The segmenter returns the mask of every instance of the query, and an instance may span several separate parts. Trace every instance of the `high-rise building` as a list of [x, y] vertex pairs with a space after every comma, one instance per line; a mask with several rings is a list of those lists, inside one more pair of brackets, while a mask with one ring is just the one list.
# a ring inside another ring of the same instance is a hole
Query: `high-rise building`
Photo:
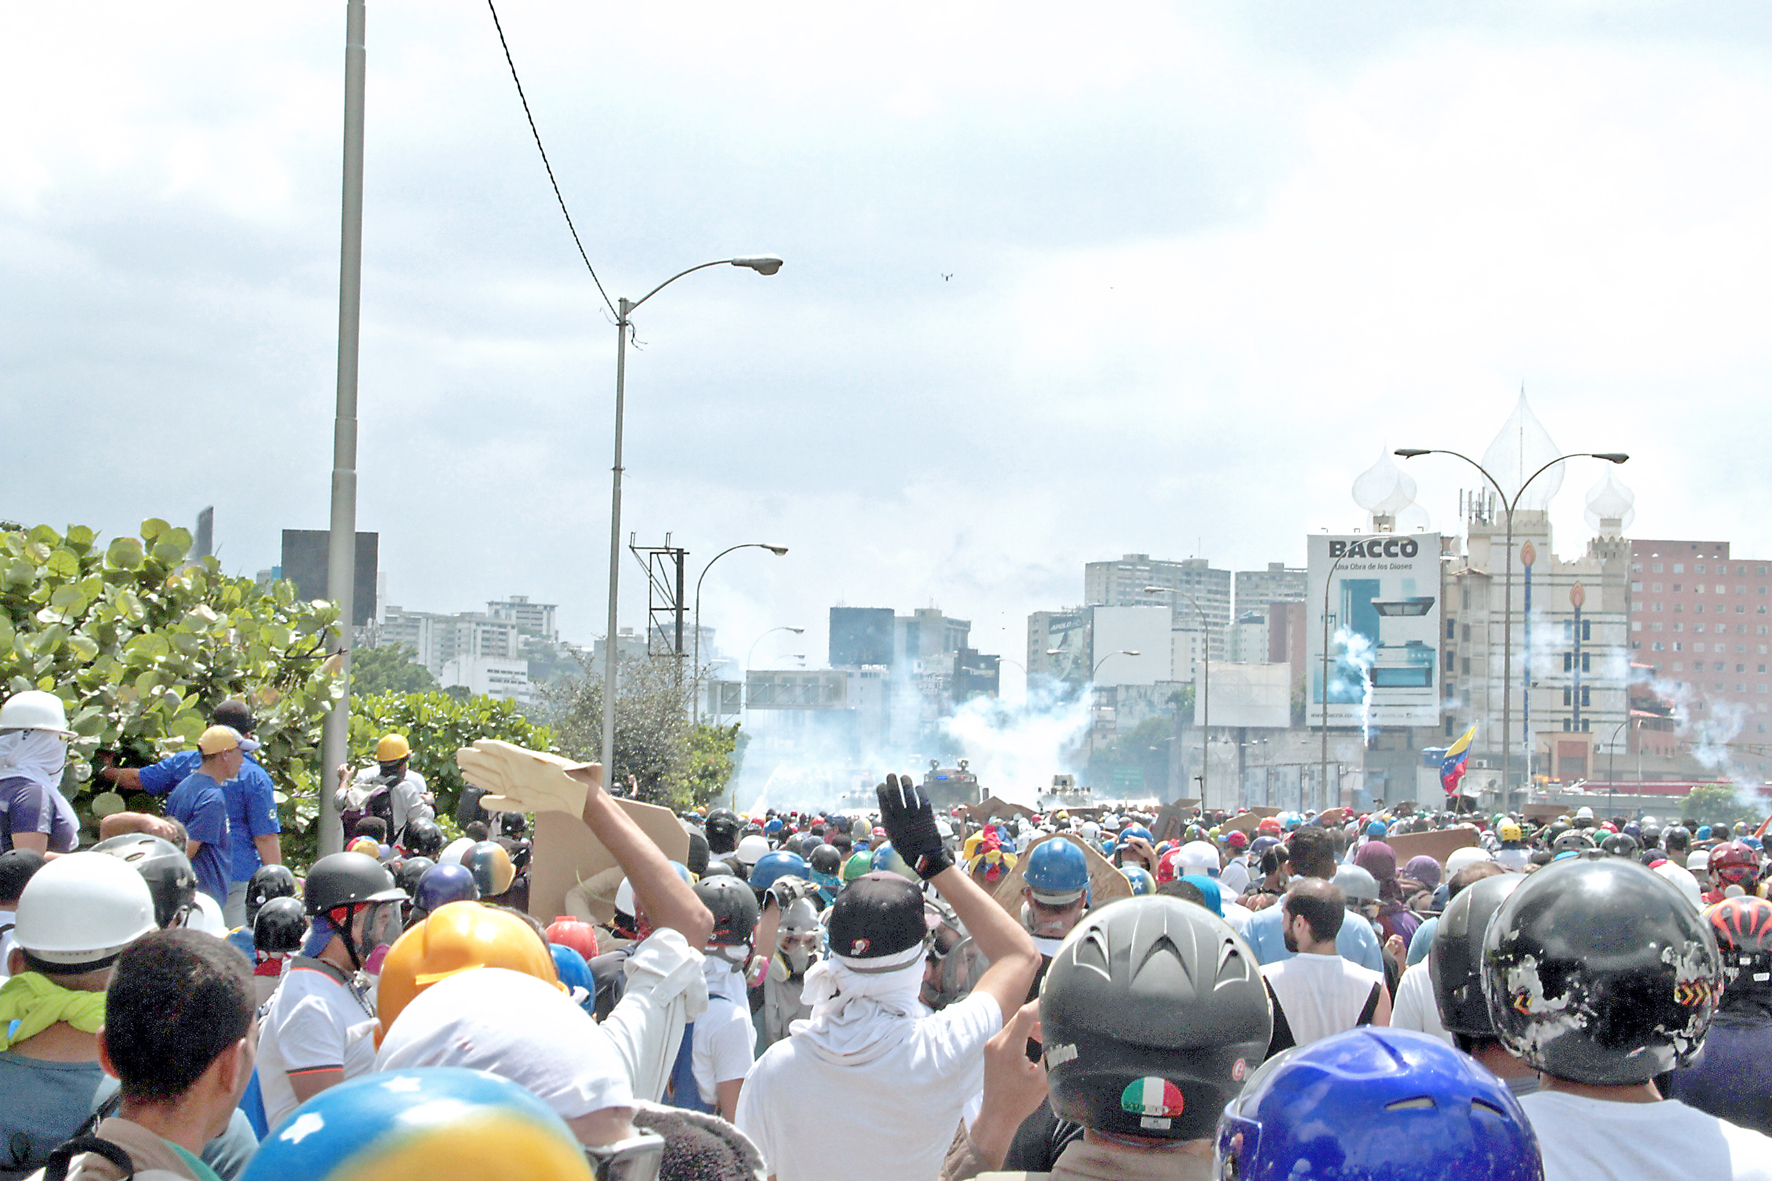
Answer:
[[1167, 605], [1171, 609], [1174, 629], [1184, 631], [1206, 628], [1212, 660], [1224, 658], [1224, 634], [1232, 619], [1232, 572], [1211, 567], [1206, 558], [1192, 558], [1179, 561], [1153, 560], [1148, 554], [1126, 554], [1120, 560], [1087, 563], [1085, 569], [1085, 606], [1140, 606]]
[[1730, 543], [1721, 541], [1635, 540], [1630, 543], [1630, 654], [1664, 688], [1664, 696], [1677, 697], [1694, 724], [1716, 742], [1763, 743], [1772, 722], [1772, 675], [1768, 675], [1772, 596], [1772, 561], [1733, 557]]
[[487, 602], [487, 615], [492, 618], [514, 623], [522, 635], [553, 641], [558, 639], [556, 620], [556, 604], [530, 603], [527, 595], [512, 595], [508, 600]]
[[1282, 562], [1270, 562], [1265, 570], [1237, 571], [1234, 576], [1235, 608], [1239, 618], [1251, 611], [1264, 612], [1271, 604], [1304, 602], [1306, 596], [1307, 570], [1303, 568], [1289, 568]]
[[833, 668], [880, 666], [892, 666], [894, 657], [895, 614], [892, 608], [874, 608], [835, 606], [830, 609], [828, 663]]

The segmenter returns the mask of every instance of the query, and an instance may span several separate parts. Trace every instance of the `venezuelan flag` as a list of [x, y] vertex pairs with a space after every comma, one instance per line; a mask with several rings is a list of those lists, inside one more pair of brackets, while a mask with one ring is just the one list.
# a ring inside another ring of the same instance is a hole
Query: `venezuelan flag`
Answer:
[[1447, 795], [1454, 795], [1465, 772], [1465, 765], [1477, 726], [1473, 724], [1457, 741], [1448, 748], [1443, 758], [1441, 770], [1441, 778], [1443, 789]]

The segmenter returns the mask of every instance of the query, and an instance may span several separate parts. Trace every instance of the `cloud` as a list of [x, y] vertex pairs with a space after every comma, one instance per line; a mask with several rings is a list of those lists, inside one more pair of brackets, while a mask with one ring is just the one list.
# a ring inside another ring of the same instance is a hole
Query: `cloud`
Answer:
[[[1388, 4], [1302, 6], [1282, 29], [1256, 15], [1133, 2], [1085, 14], [1057, 5], [592, 7], [508, 0], [500, 14], [582, 235], [610, 291], [635, 296], [684, 265], [741, 252], [778, 250], [789, 264], [773, 279], [723, 268], [689, 277], [640, 310], [628, 377], [626, 534], [673, 535], [698, 561], [741, 539], [789, 544], [789, 558], [729, 559], [709, 581], [703, 614], [732, 655], [781, 622], [809, 628], [796, 649], [820, 657], [831, 603], [940, 607], [973, 621], [980, 646], [1018, 656], [1027, 611], [1077, 602], [1083, 562], [1135, 551], [1243, 567], [1302, 559], [1301, 533], [1363, 524], [1346, 491], [1377, 445], [1485, 446], [1521, 385], [1564, 447], [1629, 450], [1641, 536], [1722, 536], [1764, 554], [1763, 477], [1739, 439], [1765, 385], [1767, 122], [1766, 19], [1753, 14], [1494, 5], [1445, 16]], [[0, 53], [1, 388], [15, 423], [3, 514], [119, 529], [216, 504], [223, 559], [250, 571], [274, 562], [280, 528], [323, 526], [330, 480], [342, 21], [337, 11], [185, 5], [168, 14], [118, 4], [15, 11]], [[454, 610], [515, 591], [558, 603], [567, 635], [587, 642], [602, 626], [615, 334], [561, 224], [485, 12], [384, 3], [371, 10], [359, 521], [378, 531], [395, 602]], [[1424, 459], [1411, 468], [1433, 520], [1450, 525], [1463, 473]], [[1553, 509], [1565, 553], [1584, 543], [1577, 470]], [[644, 584], [627, 565], [623, 618], [639, 625]]]

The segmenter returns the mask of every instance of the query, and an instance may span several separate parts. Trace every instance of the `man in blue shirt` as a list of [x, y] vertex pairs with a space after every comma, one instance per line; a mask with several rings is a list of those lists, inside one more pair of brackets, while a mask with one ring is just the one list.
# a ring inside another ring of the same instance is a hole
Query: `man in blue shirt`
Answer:
[[[229, 883], [223, 905], [224, 918], [231, 928], [245, 923], [245, 895], [248, 882], [262, 864], [281, 864], [280, 825], [272, 780], [256, 761], [247, 756], [238, 775], [222, 784], [228, 819]], [[182, 751], [142, 769], [103, 767], [99, 775], [124, 791], [135, 790], [163, 796], [183, 782], [201, 763], [199, 751]], [[217, 706], [212, 717], [215, 724], [229, 726], [250, 740], [256, 724], [248, 707], [243, 701], [227, 700]]]
[[198, 877], [198, 888], [221, 905], [228, 899], [230, 871], [229, 820], [223, 784], [237, 776], [247, 753], [258, 748], [258, 742], [242, 738], [236, 730], [226, 726], [209, 726], [198, 739], [199, 766], [172, 791], [166, 802], [166, 815], [183, 823], [189, 837], [186, 853]]
[[[1336, 867], [1334, 839], [1328, 830], [1318, 827], [1300, 827], [1288, 837], [1289, 861], [1293, 876], [1333, 880]], [[1296, 954], [1285, 946], [1283, 907], [1274, 905], [1254, 914], [1247, 924], [1246, 939], [1262, 965], [1280, 962]], [[1343, 923], [1336, 937], [1336, 950], [1344, 958], [1363, 967], [1382, 972], [1384, 965], [1381, 947], [1370, 923], [1363, 921]]]

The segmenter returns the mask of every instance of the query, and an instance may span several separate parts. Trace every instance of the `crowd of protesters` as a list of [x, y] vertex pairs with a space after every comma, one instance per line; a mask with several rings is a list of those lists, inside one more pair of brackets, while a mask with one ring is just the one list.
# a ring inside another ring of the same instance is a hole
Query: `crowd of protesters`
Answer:
[[[602, 769], [486, 739], [456, 754], [474, 799], [441, 818], [403, 735], [383, 735], [363, 769], [341, 768], [337, 793], [347, 848], [298, 869], [283, 865], [277, 812], [244, 703], [222, 702], [193, 750], [149, 767], [100, 769], [117, 788], [164, 797], [159, 809], [107, 814], [88, 845], [61, 788], [71, 737], [60, 698], [29, 690], [0, 703], [0, 1091], [0, 1177], [394, 1180], [452, 1178], [748, 1179], [1181, 1178], [1772, 1178], [1772, 910], [1761, 830], [1580, 811], [1545, 820], [1397, 807], [1371, 814], [1084, 809], [981, 815], [973, 808], [937, 809], [911, 778], [885, 775], [870, 809], [687, 812], [673, 860], [602, 786]], [[530, 816], [576, 817], [617, 867], [576, 885], [548, 926], [529, 914]]]

